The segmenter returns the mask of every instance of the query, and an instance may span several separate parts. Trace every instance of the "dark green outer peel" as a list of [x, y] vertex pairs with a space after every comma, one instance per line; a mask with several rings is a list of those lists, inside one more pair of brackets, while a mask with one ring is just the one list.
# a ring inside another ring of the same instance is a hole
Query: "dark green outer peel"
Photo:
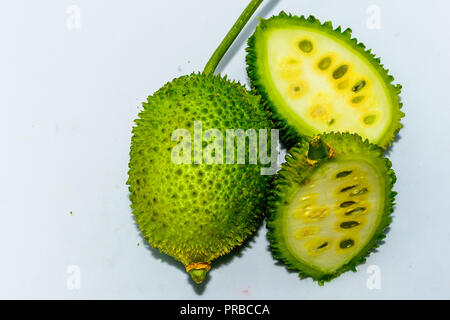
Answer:
[[182, 262], [195, 283], [202, 283], [210, 267], [210, 261], [227, 253], [242, 242], [254, 232], [265, 210], [265, 192], [270, 182], [268, 177], [262, 177], [258, 167], [238, 164], [232, 166], [200, 164], [181, 167], [175, 165], [171, 156], [174, 145], [171, 139], [171, 132], [186, 127], [191, 130], [197, 120], [201, 120], [210, 129], [220, 129], [224, 132], [231, 127], [243, 125], [253, 129], [266, 125], [264, 129], [272, 129], [272, 124], [268, 116], [259, 106], [260, 97], [254, 96], [241, 85], [224, 77], [214, 75], [215, 70], [221, 59], [263, 0], [251, 0], [212, 56], [201, 74], [193, 74], [174, 79], [148, 98], [134, 128], [130, 151], [129, 174], [128, 183], [132, 210], [143, 236], [152, 246]]

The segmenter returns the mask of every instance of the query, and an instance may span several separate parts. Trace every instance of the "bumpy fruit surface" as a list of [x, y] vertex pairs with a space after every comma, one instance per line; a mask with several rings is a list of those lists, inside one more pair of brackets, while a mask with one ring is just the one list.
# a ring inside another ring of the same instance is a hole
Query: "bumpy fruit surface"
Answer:
[[[173, 257], [185, 265], [195, 282], [201, 282], [209, 268], [212, 260], [229, 252], [254, 232], [266, 210], [267, 195], [270, 189], [270, 176], [260, 175], [261, 164], [249, 164], [247, 155], [245, 164], [226, 164], [226, 152], [223, 153], [223, 164], [205, 163], [205, 158], [198, 164], [177, 164], [172, 161], [172, 152], [179, 141], [172, 141], [171, 134], [178, 129], [187, 129], [192, 139], [191, 150], [192, 162], [195, 162], [194, 145], [194, 135], [194, 126], [200, 123], [204, 134], [210, 129], [217, 129], [222, 133], [225, 147], [226, 129], [256, 129], [269, 129], [273, 126], [266, 112], [260, 106], [260, 98], [251, 94], [241, 85], [221, 77], [202, 73], [180, 77], [168, 83], [154, 94], [148, 98], [133, 130], [129, 167], [129, 185], [131, 205], [137, 223], [143, 235], [152, 246]], [[207, 152], [211, 142], [203, 141], [202, 146], [203, 153]]]
[[268, 222], [268, 236], [275, 257], [285, 263], [289, 269], [297, 270], [301, 277], [311, 277], [321, 284], [334, 278], [348, 270], [355, 270], [356, 265], [364, 262], [367, 255], [379, 245], [379, 241], [385, 237], [385, 230], [391, 221], [395, 192], [391, 191], [396, 179], [389, 160], [383, 157], [383, 150], [354, 134], [329, 133], [313, 137], [311, 140], [305, 140], [291, 149], [276, 181], [276, 193]]
[[283, 13], [267, 20], [261, 20], [255, 32], [248, 42], [247, 69], [252, 85], [263, 97], [277, 125], [282, 128], [282, 137], [285, 144], [289, 147], [298, 142], [299, 135], [309, 136], [325, 132], [348, 132], [355, 133], [384, 148], [391, 144], [395, 135], [401, 128], [400, 120], [404, 115], [400, 110], [402, 106], [399, 97], [401, 86], [392, 84], [393, 78], [370, 50], [366, 51], [365, 46], [351, 37], [351, 30], [333, 29], [331, 22], [321, 23], [313, 17], [308, 18], [293, 16]]

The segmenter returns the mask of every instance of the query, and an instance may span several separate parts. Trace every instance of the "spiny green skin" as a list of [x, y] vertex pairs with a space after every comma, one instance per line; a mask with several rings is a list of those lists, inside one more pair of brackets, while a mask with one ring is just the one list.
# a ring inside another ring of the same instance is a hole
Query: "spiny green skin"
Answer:
[[[310, 277], [321, 285], [349, 270], [356, 271], [356, 266], [365, 262], [367, 257], [375, 248], [379, 247], [380, 241], [385, 238], [385, 231], [391, 222], [396, 192], [392, 191], [396, 178], [395, 174], [391, 167], [391, 163], [383, 154], [383, 150], [375, 145], [363, 140], [359, 135], [346, 133], [336, 133], [332, 132], [320, 135], [322, 141], [329, 145], [334, 151], [334, 157], [321, 159], [313, 166], [307, 161], [308, 157], [309, 143], [306, 139], [291, 149], [286, 157], [286, 161], [279, 172], [275, 183], [275, 193], [271, 200], [270, 214], [267, 220], [267, 226], [269, 230], [267, 235], [275, 258], [284, 263], [288, 269], [298, 271], [300, 278]], [[299, 261], [290, 252], [284, 241], [282, 230], [282, 222], [281, 214], [287, 201], [297, 189], [298, 185], [304, 183], [315, 171], [319, 167], [327, 162], [338, 158], [342, 155], [354, 155], [360, 158], [370, 159], [371, 163], [376, 165], [377, 169], [381, 171], [386, 178], [386, 186], [384, 192], [385, 203], [381, 220], [373, 236], [362, 250], [349, 262], [331, 274], [325, 274]]]
[[404, 117], [404, 113], [400, 110], [403, 105], [400, 100], [401, 84], [393, 85], [394, 79], [384, 67], [381, 63], [380, 59], [373, 54], [370, 49], [366, 51], [365, 45], [352, 38], [352, 30], [348, 28], [342, 32], [340, 26], [333, 30], [332, 22], [328, 21], [322, 24], [319, 20], [312, 16], [307, 18], [289, 15], [282, 11], [278, 16], [274, 16], [266, 20], [262, 18], [253, 35], [249, 38], [248, 43], [246, 60], [247, 64], [247, 70], [251, 83], [252, 88], [262, 96], [264, 104], [272, 113], [272, 118], [277, 126], [280, 128], [281, 139], [283, 143], [288, 149], [298, 142], [302, 135], [311, 135], [310, 129], [301, 127], [295, 127], [289, 123], [289, 119], [285, 119], [278, 111], [277, 105], [273, 102], [266, 88], [258, 67], [258, 53], [263, 42], [263, 38], [270, 30], [279, 28], [297, 26], [320, 30], [349, 45], [368, 60], [376, 69], [383, 79], [386, 87], [389, 88], [392, 104], [395, 109], [392, 114], [392, 121], [389, 129], [380, 141], [376, 142], [380, 147], [385, 148], [391, 145], [396, 135], [402, 127], [400, 120]]
[[218, 76], [202, 74], [193, 74], [175, 79], [148, 98], [133, 130], [130, 155], [128, 185], [129, 185], [131, 205], [137, 223], [143, 235], [152, 246], [185, 264], [208, 262], [226, 253], [243, 242], [250, 235], [254, 232], [266, 210], [267, 195], [270, 190], [271, 177], [260, 175], [260, 165], [236, 164], [218, 164], [176, 165], [171, 160], [172, 148], [180, 142], [171, 140], [171, 133], [177, 129], [187, 129], [191, 134], [191, 140], [194, 139], [194, 121], [202, 121], [203, 133], [210, 128], [217, 128], [223, 133], [225, 147], [225, 129], [271, 129], [273, 125], [266, 111], [260, 108], [260, 98], [249, 93], [242, 85]]

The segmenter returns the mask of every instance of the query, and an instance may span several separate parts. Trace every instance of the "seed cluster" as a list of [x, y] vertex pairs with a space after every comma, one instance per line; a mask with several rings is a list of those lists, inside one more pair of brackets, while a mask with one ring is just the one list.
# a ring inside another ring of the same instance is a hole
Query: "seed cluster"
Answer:
[[[332, 70], [332, 79], [336, 81], [341, 80], [343, 81], [338, 82], [337, 87], [340, 90], [346, 89], [349, 85], [349, 80], [347, 79], [343, 80], [349, 72], [350, 67], [349, 64], [341, 64]], [[366, 95], [358, 94], [367, 86], [367, 81], [363, 79], [355, 82], [351, 87], [351, 92], [358, 95], [351, 97], [351, 105], [356, 106], [361, 103], [366, 99]], [[326, 56], [318, 60], [317, 66], [319, 70], [324, 71], [330, 68], [332, 64], [333, 60], [331, 56]], [[363, 116], [362, 120], [364, 124], [369, 126], [374, 124], [377, 117], [375, 114], [369, 114]]]
[[[334, 246], [338, 254], [345, 253], [349, 249], [355, 246], [358, 242], [357, 232], [365, 225], [366, 221], [365, 217], [369, 212], [370, 207], [367, 200], [369, 193], [367, 178], [364, 173], [358, 167], [336, 171], [330, 178], [337, 187], [334, 193], [337, 201], [333, 208], [318, 203], [318, 193], [312, 193], [302, 196], [299, 200], [298, 206], [293, 216], [302, 220], [303, 226], [295, 233], [295, 237], [300, 240], [307, 239], [312, 239], [303, 243], [309, 256], [315, 257], [324, 253]], [[320, 234], [330, 235], [326, 221], [332, 212], [338, 219], [333, 229], [342, 235], [340, 239], [336, 239], [330, 236], [323, 238]]]
[[[309, 59], [313, 59], [316, 67], [320, 74], [329, 74], [330, 82], [330, 86], [335, 84], [338, 91], [346, 90], [344, 94], [349, 97], [348, 106], [354, 109], [360, 116], [359, 122], [365, 127], [370, 127], [376, 124], [379, 117], [379, 113], [370, 110], [368, 99], [370, 92], [365, 92], [369, 84], [367, 79], [363, 79], [356, 75], [349, 63], [339, 63], [334, 55], [327, 55], [316, 58], [319, 51], [313, 39], [307, 38], [296, 40], [296, 45], [298, 52], [298, 56], [288, 56], [279, 64], [279, 74], [282, 79], [289, 82], [289, 84], [286, 94], [290, 99], [295, 100], [300, 99], [307, 96], [309, 91], [309, 85], [302, 75], [302, 63], [308, 63]], [[325, 102], [319, 91], [316, 97], [317, 103], [313, 103], [309, 109], [308, 113], [311, 119], [319, 121], [331, 128], [338, 128], [339, 120], [340, 116], [333, 106], [334, 102]]]

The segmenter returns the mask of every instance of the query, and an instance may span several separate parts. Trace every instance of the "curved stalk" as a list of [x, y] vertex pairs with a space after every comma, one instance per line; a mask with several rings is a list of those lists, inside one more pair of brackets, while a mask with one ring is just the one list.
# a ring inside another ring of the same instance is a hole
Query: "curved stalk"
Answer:
[[219, 63], [231, 45], [247, 23], [256, 10], [264, 0], [252, 0], [246, 8], [232, 27], [219, 46], [215, 51], [207, 63], [205, 67], [203, 72], [206, 74], [213, 74]]

